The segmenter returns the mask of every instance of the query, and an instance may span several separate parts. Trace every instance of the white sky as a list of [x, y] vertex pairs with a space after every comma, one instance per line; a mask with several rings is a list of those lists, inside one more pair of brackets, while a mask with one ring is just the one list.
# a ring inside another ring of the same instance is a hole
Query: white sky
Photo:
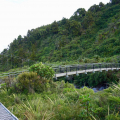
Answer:
[[0, 0], [0, 51], [1, 53], [4, 48], [8, 48], [8, 45], [16, 38], [20, 35], [24, 36], [26, 35], [28, 30], [30, 30], [34, 28], [41, 27], [39, 26], [50, 24], [56, 20], [57, 21], [61, 20], [64, 17], [69, 19], [78, 8], [85, 8], [87, 11], [89, 7], [95, 4], [99, 5], [99, 2], [103, 2], [104, 4], [109, 3], [110, 0]]

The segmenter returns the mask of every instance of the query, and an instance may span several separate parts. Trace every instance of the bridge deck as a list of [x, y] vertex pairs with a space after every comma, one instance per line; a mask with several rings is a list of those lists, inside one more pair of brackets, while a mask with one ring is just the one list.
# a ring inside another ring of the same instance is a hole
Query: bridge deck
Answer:
[[[67, 74], [67, 76], [72, 75], [83, 73], [92, 72], [99, 71], [108, 70], [106, 71], [111, 70], [115, 70], [116, 68], [111, 68], [113, 69], [109, 68], [105, 69], [107, 68], [100, 68], [102, 69], [99, 68], [97, 69], [92, 70], [94, 69], [83, 70], [75, 71], [65, 73], [61, 73], [55, 74], [54, 78], [66, 76]], [[120, 69], [120, 68], [118, 68], [116, 69]]]

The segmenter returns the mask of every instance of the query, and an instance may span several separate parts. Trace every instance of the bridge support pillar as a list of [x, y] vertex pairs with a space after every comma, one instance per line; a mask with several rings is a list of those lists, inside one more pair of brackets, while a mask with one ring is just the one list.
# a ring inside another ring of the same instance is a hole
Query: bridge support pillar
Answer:
[[66, 78], [68, 78], [68, 75], [66, 75]]
[[78, 72], [77, 74], [76, 72], [76, 76], [79, 76]]
[[87, 72], [84, 73], [87, 74]]

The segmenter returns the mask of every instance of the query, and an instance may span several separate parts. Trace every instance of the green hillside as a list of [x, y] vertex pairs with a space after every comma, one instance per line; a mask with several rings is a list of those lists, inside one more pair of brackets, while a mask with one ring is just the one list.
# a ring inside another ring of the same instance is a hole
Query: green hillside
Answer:
[[105, 5], [102, 2], [98, 5], [94, 5], [90, 7], [87, 12], [84, 8], [81, 8], [77, 9], [74, 13], [70, 18], [70, 19], [63, 18], [63, 19], [59, 21], [55, 21], [51, 24], [39, 27], [35, 29], [29, 30], [28, 29], [27, 35], [23, 37], [20, 35], [11, 43], [10, 44], [9, 49], [5, 49], [1, 52], [0, 57], [1, 65], [0, 70], [3, 71], [7, 70], [11, 68], [15, 68], [26, 65], [34, 63], [34, 61], [50, 62], [73, 61], [75, 60], [79, 62], [99, 62], [97, 61], [104, 62], [120, 62], [120, 4], [119, 0], [113, 0], [112, 3], [109, 3]]

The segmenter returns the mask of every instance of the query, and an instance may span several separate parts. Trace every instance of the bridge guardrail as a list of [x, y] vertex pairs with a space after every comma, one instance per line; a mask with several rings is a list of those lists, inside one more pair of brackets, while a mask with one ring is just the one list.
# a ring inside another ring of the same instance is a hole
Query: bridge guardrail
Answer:
[[4, 73], [0, 74], [0, 78], [10, 76], [16, 76], [23, 72], [28, 72], [28, 70], [23, 70], [25, 71], [19, 71], [7, 73]]
[[108, 68], [110, 68], [112, 71], [112, 68], [116, 68], [116, 69], [120, 68], [120, 63], [93, 63], [91, 64], [77, 65], [71, 66], [59, 67], [61, 66], [53, 68], [55, 70], [55, 74], [62, 73], [63, 73], [67, 72], [65, 73], [69, 72], [76, 71], [77, 74], [77, 71], [82, 70], [87, 71], [85, 70], [92, 69], [94, 72], [94, 69], [100, 69], [101, 72], [102, 68], [105, 68], [107, 72]]
[[[113, 68], [119, 69], [117, 68], [120, 68], [120, 63], [91, 63], [93, 64], [89, 64], [79, 65], [80, 64], [76, 65], [69, 65], [64, 67], [58, 66], [60, 67], [55, 67], [53, 68], [55, 72], [55, 74], [62, 73], [66, 73], [66, 76], [68, 72], [76, 71], [77, 74], [77, 71], [81, 71], [80, 70], [85, 72], [86, 74], [86, 71], [90, 69], [93, 70], [94, 73], [94, 69], [100, 69], [100, 72], [102, 68], [105, 68], [107, 70], [109, 67], [112, 71]], [[28, 72], [28, 70], [23, 70], [25, 71], [19, 71], [7, 73], [4, 73], [0, 74], [0, 78], [10, 76], [16, 76], [23, 72]]]

